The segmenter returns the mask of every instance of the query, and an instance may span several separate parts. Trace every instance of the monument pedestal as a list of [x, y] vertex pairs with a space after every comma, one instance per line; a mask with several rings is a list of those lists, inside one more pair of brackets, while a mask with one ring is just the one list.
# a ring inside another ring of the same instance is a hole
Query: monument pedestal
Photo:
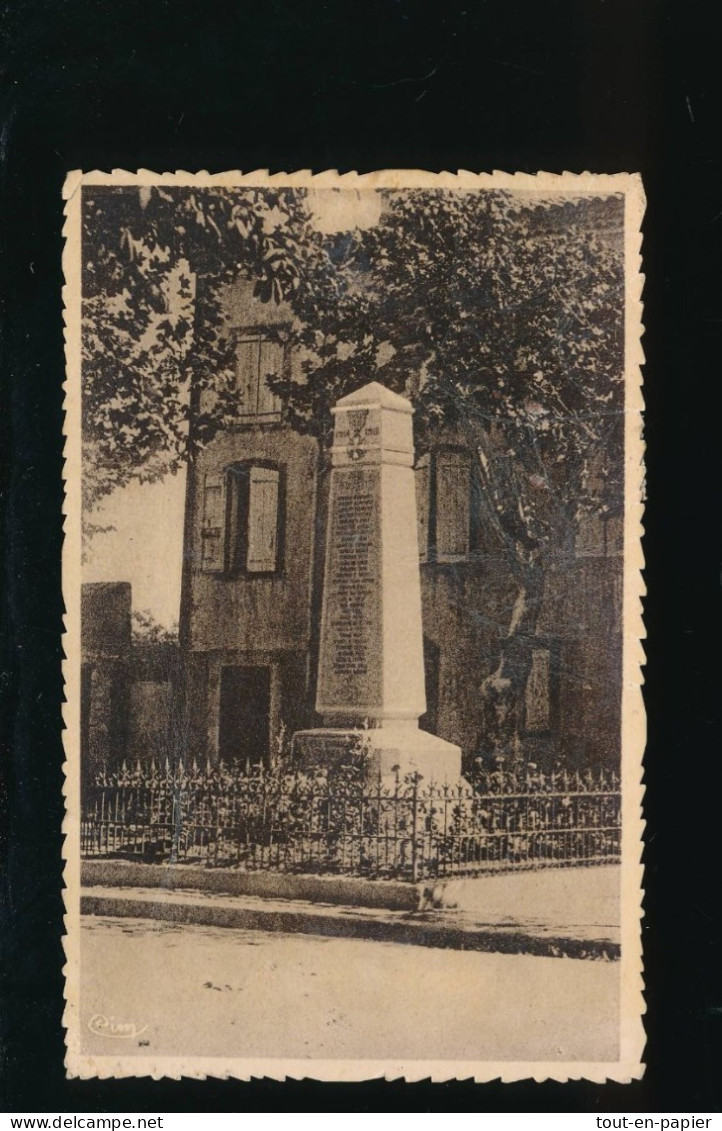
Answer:
[[397, 766], [401, 776], [414, 772], [421, 774], [425, 780], [458, 782], [461, 776], [461, 751], [459, 747], [420, 729], [415, 725], [405, 726], [401, 724], [364, 729], [320, 728], [296, 732], [293, 738], [293, 759], [300, 768], [321, 767], [325, 769], [349, 765], [355, 752], [363, 756], [369, 775], [393, 776]]

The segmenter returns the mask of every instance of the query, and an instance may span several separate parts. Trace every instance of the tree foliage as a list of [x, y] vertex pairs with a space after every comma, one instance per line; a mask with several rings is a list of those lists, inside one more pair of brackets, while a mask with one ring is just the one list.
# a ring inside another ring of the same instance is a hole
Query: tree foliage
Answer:
[[[277, 300], [299, 286], [309, 225], [302, 194], [295, 191], [164, 188], [88, 188], [83, 191], [83, 385], [84, 505], [89, 512], [106, 495], [136, 478], [149, 482], [173, 471], [228, 418], [228, 391], [233, 372], [232, 346], [225, 331], [227, 316], [223, 303], [224, 288], [241, 276], [254, 278], [257, 294], [266, 301]], [[211, 386], [221, 391], [214, 419], [204, 419], [199, 410], [200, 392]]]
[[417, 445], [422, 449], [453, 426], [477, 452], [489, 517], [515, 555], [540, 553], [563, 525], [590, 511], [605, 513], [620, 507], [623, 427], [623, 277], [620, 199], [584, 200], [559, 205], [520, 203], [508, 195], [431, 191], [389, 193], [380, 224], [368, 231], [343, 236], [313, 261], [317, 273], [296, 293], [294, 339], [304, 356], [301, 375], [276, 382], [295, 428], [329, 427], [331, 406], [339, 396], [372, 379], [414, 396]]
[[[233, 383], [233, 347], [226, 330], [223, 290], [239, 278], [252, 279], [263, 301], [289, 301], [293, 314], [290, 336], [303, 361], [297, 372], [272, 379], [294, 428], [322, 434], [330, 425], [330, 407], [343, 394], [374, 378], [415, 398], [417, 439], [422, 450], [442, 428], [460, 428], [477, 450], [494, 521], [519, 548], [539, 548], [559, 522], [587, 510], [607, 511], [619, 506], [623, 399], [623, 268], [621, 250], [622, 198], [583, 198], [558, 204], [492, 192], [386, 191], [380, 222], [367, 230], [325, 235], [314, 226], [303, 189], [86, 188], [84, 214], [84, 418], [86, 498], [88, 505], [133, 477], [153, 479], [171, 470], [240, 411]], [[190, 393], [211, 387], [217, 392], [213, 414], [202, 414]]]
[[131, 621], [132, 638], [134, 643], [142, 645], [178, 644], [179, 631], [177, 621], [167, 627], [160, 623], [149, 609], [133, 610]]

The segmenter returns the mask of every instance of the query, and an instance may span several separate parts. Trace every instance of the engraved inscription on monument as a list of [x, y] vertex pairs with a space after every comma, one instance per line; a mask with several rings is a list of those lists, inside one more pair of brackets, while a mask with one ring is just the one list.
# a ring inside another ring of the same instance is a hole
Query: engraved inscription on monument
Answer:
[[338, 471], [332, 510], [332, 526], [326, 585], [327, 603], [322, 645], [321, 698], [326, 707], [343, 707], [349, 705], [378, 705], [381, 693], [381, 671], [378, 654], [381, 629], [379, 579], [379, 524], [377, 498], [379, 490], [379, 468]]

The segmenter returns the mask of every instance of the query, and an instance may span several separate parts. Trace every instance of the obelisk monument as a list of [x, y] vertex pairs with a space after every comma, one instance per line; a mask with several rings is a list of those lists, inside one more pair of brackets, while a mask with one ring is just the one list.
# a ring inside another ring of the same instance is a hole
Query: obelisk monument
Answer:
[[435, 780], [457, 780], [461, 774], [461, 748], [419, 729], [418, 719], [426, 711], [422, 619], [411, 402], [374, 382], [339, 400], [333, 411], [334, 424], [316, 706], [324, 726], [294, 735], [294, 752], [302, 762], [337, 762], [362, 735], [371, 767], [386, 775], [397, 765], [403, 773], [415, 771]]

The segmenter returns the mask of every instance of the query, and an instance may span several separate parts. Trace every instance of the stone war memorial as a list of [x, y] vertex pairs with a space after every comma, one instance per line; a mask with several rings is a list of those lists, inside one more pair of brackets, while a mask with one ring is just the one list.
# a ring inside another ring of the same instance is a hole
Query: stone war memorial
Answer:
[[325, 726], [294, 735], [294, 754], [303, 765], [343, 763], [362, 742], [370, 770], [386, 776], [398, 769], [402, 774], [416, 772], [433, 781], [458, 780], [461, 775], [461, 748], [419, 728], [419, 717], [426, 712], [422, 624], [411, 403], [375, 381], [340, 399], [334, 409], [334, 428], [316, 708]]

